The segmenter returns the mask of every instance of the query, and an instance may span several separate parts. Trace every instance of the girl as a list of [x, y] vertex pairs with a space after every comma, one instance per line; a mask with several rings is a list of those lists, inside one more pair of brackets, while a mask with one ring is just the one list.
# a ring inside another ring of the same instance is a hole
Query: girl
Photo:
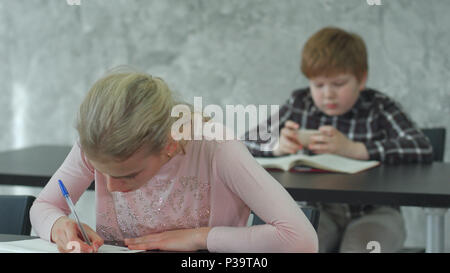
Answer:
[[[63, 164], [52, 177], [31, 208], [30, 215], [33, 228], [40, 237], [56, 243], [60, 252], [70, 251], [68, 245], [72, 241], [79, 242], [82, 252], [96, 252], [105, 241], [122, 241], [131, 249], [151, 250], [192, 251], [206, 249], [211, 252], [318, 252], [317, 236], [313, 227], [286, 190], [256, 162], [243, 144], [239, 141], [193, 140], [175, 141], [171, 134], [171, 127], [179, 118], [171, 116], [171, 110], [176, 104], [171, 92], [162, 79], [135, 72], [109, 74], [95, 83], [81, 105], [76, 127], [79, 137]], [[96, 231], [83, 224], [92, 243], [91, 247], [83, 241], [75, 221], [67, 217], [70, 211], [58, 187], [58, 179], [63, 180], [75, 203], [95, 179], [96, 213]], [[251, 209], [268, 224], [246, 227]]]

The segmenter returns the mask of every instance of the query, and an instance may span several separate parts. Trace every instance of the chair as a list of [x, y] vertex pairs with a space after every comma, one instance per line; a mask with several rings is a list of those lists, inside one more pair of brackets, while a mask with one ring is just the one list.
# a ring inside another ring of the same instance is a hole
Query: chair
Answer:
[[[311, 207], [301, 207], [302, 210], [305, 215], [311, 223], [316, 231], [317, 231], [318, 226], [319, 222], [320, 213], [318, 209]], [[252, 225], [256, 225], [265, 224], [265, 222], [256, 215], [257, 214], [252, 213], [254, 217], [253, 220]]]
[[444, 157], [445, 148], [446, 132], [446, 128], [440, 127], [436, 127], [438, 128], [433, 128], [421, 129], [421, 130], [426, 137], [430, 140], [431, 145], [433, 149], [433, 161], [435, 161], [442, 162]]
[[26, 196], [4, 195], [0, 195], [0, 234], [31, 235], [31, 224], [29, 214], [30, 209], [35, 199], [35, 196]]
[[[428, 138], [433, 149], [433, 161], [442, 162], [444, 157], [445, 148], [446, 132], [446, 128], [442, 127], [437, 127], [435, 128], [425, 128], [421, 129], [424, 135]], [[397, 252], [402, 253], [424, 253], [425, 249], [420, 247], [416, 247], [412, 248], [410, 247], [406, 247]]]

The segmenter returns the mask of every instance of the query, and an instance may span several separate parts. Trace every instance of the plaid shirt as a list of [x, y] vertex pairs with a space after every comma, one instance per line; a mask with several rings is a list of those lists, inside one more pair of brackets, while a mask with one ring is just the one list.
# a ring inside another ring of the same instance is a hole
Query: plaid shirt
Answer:
[[[340, 116], [329, 116], [320, 111], [314, 104], [308, 88], [294, 91], [289, 99], [279, 110], [279, 127], [270, 130], [281, 130], [287, 120], [291, 120], [299, 124], [301, 129], [316, 129], [324, 125], [331, 125], [352, 140], [364, 143], [367, 149], [370, 160], [376, 160], [390, 164], [420, 162], [427, 163], [432, 162], [432, 148], [428, 140], [412, 121], [401, 109], [399, 105], [381, 92], [371, 89], [367, 89], [361, 92], [357, 101], [351, 110]], [[261, 147], [262, 141], [248, 141], [250, 132], [247, 132], [243, 141], [254, 156], [273, 156], [273, 151], [263, 151]]]

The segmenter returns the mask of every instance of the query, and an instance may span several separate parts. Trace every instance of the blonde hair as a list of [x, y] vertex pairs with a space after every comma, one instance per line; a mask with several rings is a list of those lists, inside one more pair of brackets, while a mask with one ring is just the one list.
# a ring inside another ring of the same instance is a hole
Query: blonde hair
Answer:
[[174, 105], [178, 104], [175, 100], [171, 91], [162, 79], [140, 72], [117, 72], [104, 76], [93, 85], [80, 107], [76, 127], [79, 135], [81, 147], [86, 155], [91, 158], [104, 158], [116, 160], [125, 160], [142, 147], [147, 147], [149, 155], [161, 152], [167, 143], [172, 124], [176, 121], [177, 117], [171, 117], [171, 111]]
[[356, 34], [347, 32], [341, 29], [333, 27], [327, 27], [322, 29], [309, 38], [305, 44], [302, 51], [301, 71], [309, 79], [319, 76], [333, 76], [339, 73], [351, 72], [359, 81], [363, 78], [364, 74], [368, 71], [368, 59], [366, 47], [362, 38]]

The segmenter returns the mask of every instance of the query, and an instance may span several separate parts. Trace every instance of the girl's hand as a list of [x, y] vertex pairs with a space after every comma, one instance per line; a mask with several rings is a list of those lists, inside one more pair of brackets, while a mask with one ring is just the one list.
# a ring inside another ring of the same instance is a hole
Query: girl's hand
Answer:
[[155, 249], [171, 251], [195, 251], [205, 249], [207, 248], [206, 243], [207, 236], [211, 228], [212, 227], [204, 227], [200, 228], [175, 230], [152, 234], [136, 238], [125, 239], [124, 242], [127, 247], [132, 250], [151, 250]]
[[103, 239], [93, 230], [86, 224], [82, 224], [92, 244], [91, 246], [85, 243], [79, 229], [76, 221], [66, 216], [64, 216], [57, 219], [54, 224], [51, 231], [51, 241], [56, 243], [59, 252], [89, 253], [93, 252], [97, 252], [99, 247], [103, 245], [104, 243]]
[[335, 128], [331, 126], [321, 126], [319, 130], [321, 134], [311, 136], [311, 142], [307, 148], [317, 154], [329, 153], [362, 160], [366, 160], [370, 158], [369, 157], [367, 150], [364, 144], [359, 142], [354, 142], [348, 138], [343, 134]]

